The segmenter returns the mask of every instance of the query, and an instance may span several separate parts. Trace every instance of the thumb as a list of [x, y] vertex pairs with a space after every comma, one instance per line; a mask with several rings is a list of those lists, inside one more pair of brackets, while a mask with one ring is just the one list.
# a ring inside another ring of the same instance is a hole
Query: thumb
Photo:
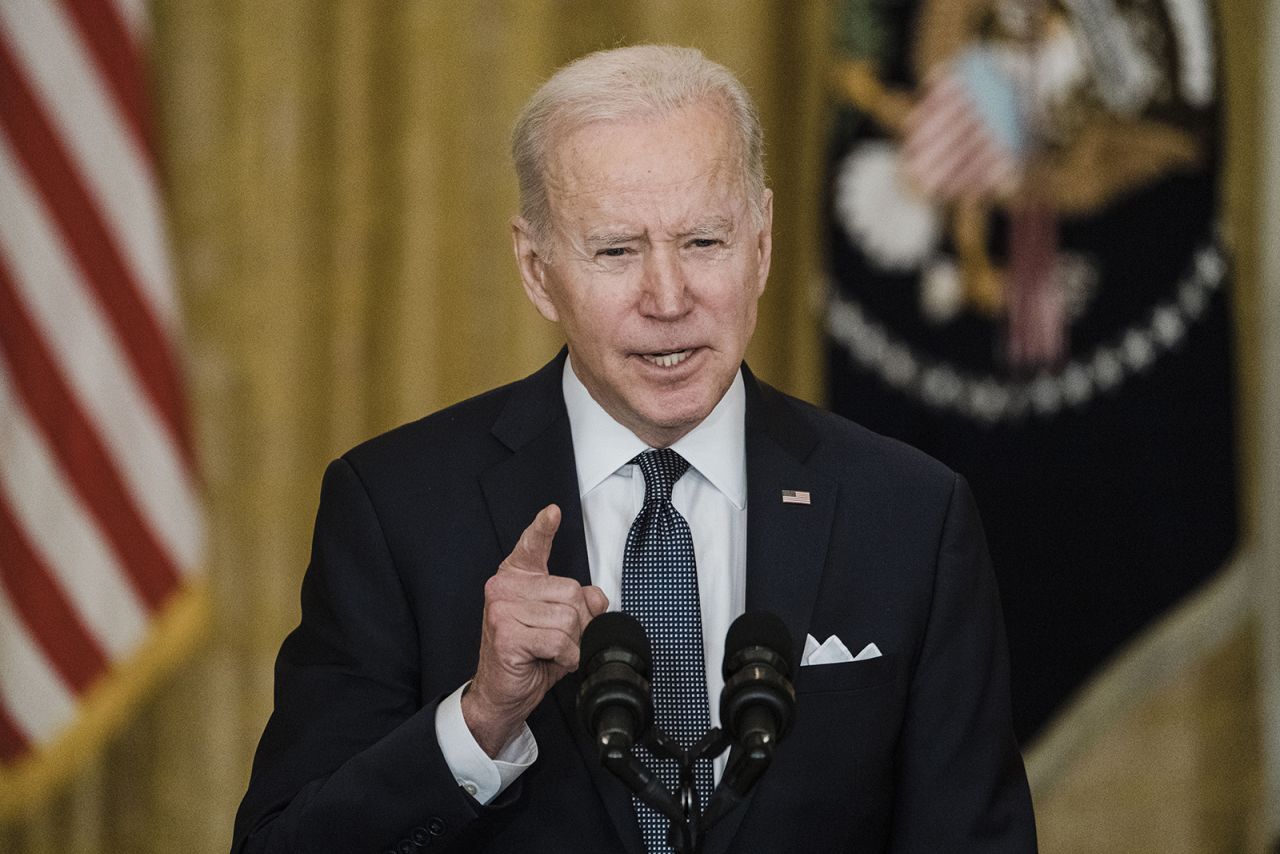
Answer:
[[592, 585], [583, 587], [583, 593], [588, 610], [593, 618], [607, 611], [609, 605], [609, 601], [606, 595], [600, 587]]

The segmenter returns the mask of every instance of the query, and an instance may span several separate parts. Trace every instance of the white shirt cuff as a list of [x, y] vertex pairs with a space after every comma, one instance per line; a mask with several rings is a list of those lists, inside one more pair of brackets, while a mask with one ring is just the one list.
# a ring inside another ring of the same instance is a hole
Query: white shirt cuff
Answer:
[[483, 805], [487, 805], [499, 795], [536, 760], [538, 754], [536, 740], [526, 723], [521, 730], [494, 758], [490, 758], [478, 744], [466, 724], [461, 708], [461, 696], [470, 683], [468, 681], [443, 700], [437, 708], [435, 719], [436, 736], [447, 765], [461, 788]]

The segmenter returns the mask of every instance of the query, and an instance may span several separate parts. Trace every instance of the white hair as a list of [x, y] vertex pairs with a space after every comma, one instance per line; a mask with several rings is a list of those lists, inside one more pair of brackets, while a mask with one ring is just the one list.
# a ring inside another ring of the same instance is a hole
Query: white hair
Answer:
[[539, 244], [550, 234], [550, 214], [546, 183], [547, 158], [552, 147], [570, 133], [591, 123], [663, 116], [688, 105], [710, 103], [724, 110], [734, 136], [747, 197], [753, 217], [760, 222], [765, 184], [762, 129], [754, 104], [742, 84], [728, 69], [708, 59], [697, 49], [665, 45], [640, 45], [593, 52], [561, 68], [539, 88], [522, 110], [512, 134], [512, 155], [519, 183], [520, 211]]

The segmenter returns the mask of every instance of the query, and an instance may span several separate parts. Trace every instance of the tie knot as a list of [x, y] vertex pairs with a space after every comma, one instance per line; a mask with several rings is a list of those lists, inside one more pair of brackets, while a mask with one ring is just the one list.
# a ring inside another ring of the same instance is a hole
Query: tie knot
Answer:
[[689, 468], [689, 462], [670, 448], [644, 451], [630, 461], [639, 466], [644, 477], [646, 486], [645, 503], [656, 501], [670, 502], [673, 485]]

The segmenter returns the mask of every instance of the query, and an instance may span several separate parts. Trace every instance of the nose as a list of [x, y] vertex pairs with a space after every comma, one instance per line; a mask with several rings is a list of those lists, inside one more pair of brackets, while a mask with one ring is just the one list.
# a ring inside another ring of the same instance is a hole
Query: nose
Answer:
[[646, 255], [639, 309], [643, 315], [662, 320], [675, 320], [687, 313], [691, 306], [687, 279], [677, 253], [667, 246], [659, 245]]

